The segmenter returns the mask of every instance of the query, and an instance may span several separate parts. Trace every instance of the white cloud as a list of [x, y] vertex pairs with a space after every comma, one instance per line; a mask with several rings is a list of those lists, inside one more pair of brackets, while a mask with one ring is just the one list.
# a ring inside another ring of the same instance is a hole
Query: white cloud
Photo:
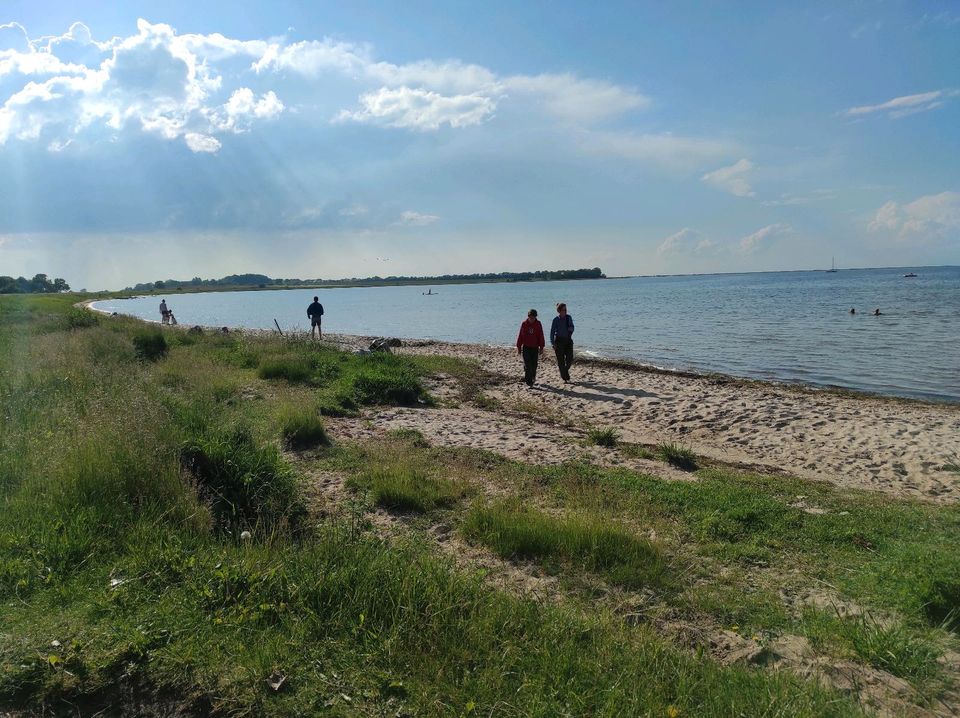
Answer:
[[363, 123], [374, 123], [388, 126], [426, 130], [437, 130], [443, 123], [455, 128], [479, 124], [489, 117], [496, 108], [495, 102], [490, 98], [479, 95], [467, 95], [445, 96], [429, 91], [404, 87], [393, 89], [385, 87], [359, 97], [361, 109], [354, 112], [344, 111], [336, 118], [341, 121], [351, 120]]
[[735, 146], [727, 142], [704, 138], [678, 136], [671, 134], [638, 134], [626, 132], [588, 132], [582, 133], [581, 146], [586, 153], [619, 157], [627, 160], [650, 161], [672, 167], [684, 168], [700, 165], [705, 162], [731, 155], [736, 150]]
[[741, 197], [751, 197], [755, 194], [748, 180], [748, 175], [754, 168], [753, 163], [747, 159], [742, 158], [733, 165], [708, 172], [702, 176], [701, 180], [732, 194]]
[[879, 113], [886, 113], [890, 117], [895, 119], [934, 109], [943, 105], [945, 100], [958, 94], [956, 90], [937, 90], [929, 92], [897, 97], [879, 104], [853, 107], [846, 110], [841, 114], [850, 117], [859, 117]]
[[868, 229], [873, 232], [888, 232], [896, 234], [900, 239], [912, 239], [952, 237], [960, 239], [960, 192], [947, 191], [938, 194], [924, 196], [904, 205], [889, 201], [882, 205], [868, 225]]
[[12, 51], [20, 53], [28, 53], [33, 51], [26, 31], [23, 26], [15, 22], [0, 24], [0, 52], [7, 51]]
[[788, 225], [782, 224], [772, 224], [762, 228], [751, 234], [740, 239], [739, 244], [739, 249], [742, 253], [749, 254], [756, 252], [769, 242], [773, 238], [787, 233], [792, 230]]
[[567, 120], [588, 124], [619, 115], [631, 110], [648, 108], [651, 103], [649, 98], [632, 89], [622, 87], [603, 81], [578, 78], [569, 74], [543, 74], [535, 76], [512, 76], [503, 80], [503, 87], [509, 93], [528, 93], [536, 97], [551, 114]]
[[195, 153], [216, 153], [221, 147], [221, 142], [212, 136], [191, 132], [187, 132], [184, 137], [186, 143], [189, 149]]
[[170, 140], [182, 138], [193, 151], [214, 152], [221, 146], [214, 134], [221, 131], [245, 132], [253, 122], [277, 116], [285, 107], [272, 89], [257, 97], [247, 87], [237, 88], [223, 106], [215, 99], [223, 93], [223, 77], [208, 63], [206, 55], [250, 54], [267, 49], [266, 43], [252, 45], [217, 36], [178, 36], [170, 26], [138, 20], [136, 35], [97, 43], [86, 26], [75, 22], [65, 35], [34, 40], [26, 51], [3, 51], [0, 55], [0, 74], [16, 72], [42, 78], [26, 82], [6, 98], [0, 97], [0, 145], [14, 137], [26, 141], [44, 138], [51, 151], [65, 147], [68, 141], [80, 141], [85, 131], [115, 132], [131, 126]]
[[705, 237], [698, 231], [686, 227], [664, 239], [657, 249], [658, 254], [663, 255], [704, 256], [716, 254], [723, 248], [712, 240]]
[[397, 224], [408, 226], [424, 226], [432, 224], [438, 221], [441, 218], [437, 215], [425, 214], [414, 211], [408, 210], [402, 212]]
[[688, 228], [684, 228], [664, 239], [657, 249], [658, 254], [665, 254], [683, 250], [689, 247], [693, 243], [699, 240], [700, 234], [694, 230]]

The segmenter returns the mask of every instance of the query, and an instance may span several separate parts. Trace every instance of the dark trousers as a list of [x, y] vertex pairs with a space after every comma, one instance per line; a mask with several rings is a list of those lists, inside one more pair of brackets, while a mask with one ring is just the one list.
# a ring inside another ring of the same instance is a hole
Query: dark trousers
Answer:
[[573, 347], [572, 338], [566, 337], [556, 337], [554, 344], [554, 348], [556, 355], [557, 363], [560, 374], [563, 379], [569, 381], [570, 377], [569, 370], [573, 362]]
[[525, 345], [522, 349], [522, 354], [524, 365], [524, 379], [527, 384], [531, 385], [535, 382], [538, 364], [539, 350], [537, 347], [526, 347]]

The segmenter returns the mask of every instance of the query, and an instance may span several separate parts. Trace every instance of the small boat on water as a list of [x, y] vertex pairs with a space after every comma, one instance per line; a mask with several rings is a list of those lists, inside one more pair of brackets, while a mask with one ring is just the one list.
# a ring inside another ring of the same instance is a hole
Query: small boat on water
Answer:
[[904, 275], [902, 275], [906, 278], [914, 278], [918, 276], [916, 273], [911, 272]]
[[835, 273], [838, 271], [835, 266], [835, 258], [832, 258], [831, 267], [829, 270], [824, 270], [828, 273]]

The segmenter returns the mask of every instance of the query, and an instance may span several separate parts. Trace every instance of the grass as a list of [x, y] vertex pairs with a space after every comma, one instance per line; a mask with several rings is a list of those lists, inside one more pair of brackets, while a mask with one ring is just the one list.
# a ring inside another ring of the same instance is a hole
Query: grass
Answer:
[[587, 442], [594, 445], [613, 448], [618, 445], [620, 438], [619, 432], [612, 428], [590, 428], [587, 434]]
[[943, 651], [930, 636], [912, 632], [900, 623], [881, 621], [867, 613], [857, 616], [846, 616], [821, 610], [807, 609], [803, 618], [811, 642], [816, 647], [836, 653], [844, 657], [854, 656], [877, 668], [918, 683], [934, 678], [940, 669], [936, 661]]
[[359, 484], [368, 486], [374, 503], [389, 510], [425, 513], [438, 508], [446, 508], [453, 505], [469, 492], [469, 487], [464, 483], [430, 476], [413, 468], [404, 465], [377, 469], [360, 479]]
[[[579, 465], [527, 466], [479, 451], [431, 447], [414, 433], [394, 434], [373, 445], [325, 445], [289, 464], [276, 448], [291, 406], [320, 406], [352, 412], [361, 406], [357, 377], [369, 376], [367, 401], [408, 401], [423, 376], [448, 370], [399, 357], [373, 360], [275, 338], [163, 332], [168, 348], [162, 361], [139, 361], [133, 344], [143, 325], [120, 316], [72, 329], [68, 317], [76, 296], [3, 296], [0, 310], [0, 710], [95, 713], [368, 714], [665, 715], [862, 715], [855, 701], [788, 673], [728, 667], [674, 645], [647, 626], [627, 626], [615, 610], [626, 586], [650, 589], [667, 611], [697, 610], [725, 621], [758, 622], [784, 631], [803, 628], [775, 604], [776, 592], [751, 589], [774, 566], [796, 570], [798, 583], [823, 579], [843, 593], [896, 613], [903, 636], [856, 634], [833, 649], [878, 664], [891, 652], [898, 671], [927, 686], [922, 640], [930, 647], [946, 635], [938, 627], [956, 604], [960, 511], [955, 507], [902, 502], [776, 477], [701, 469], [698, 482], [662, 481], [628, 471]], [[505, 556], [527, 556], [564, 578], [585, 571], [621, 589], [542, 601], [503, 592], [433, 551], [416, 526], [450, 522]], [[303, 506], [299, 468], [337, 470], [373, 493], [375, 484], [423, 507], [425, 513], [401, 539], [374, 535], [361, 516], [308, 518]], [[260, 367], [278, 357], [304, 357], [312, 372], [306, 381], [260, 377]], [[542, 507], [524, 509], [516, 500], [465, 506], [464, 498], [481, 485]], [[814, 516], [790, 506], [800, 492], [829, 513]], [[267, 689], [265, 680], [276, 671], [288, 678], [279, 692]], [[644, 538], [652, 527], [660, 538], [654, 543]], [[420, 388], [415, 404], [430, 400]]]
[[133, 341], [134, 349], [137, 357], [144, 361], [157, 361], [163, 358], [167, 355], [169, 348], [168, 344], [162, 333], [158, 330], [142, 330], [133, 335]]
[[562, 517], [556, 517], [522, 506], [515, 500], [490, 505], [480, 504], [474, 506], [464, 519], [463, 532], [468, 538], [488, 546], [505, 558], [518, 559], [559, 560], [582, 565], [605, 576], [613, 583], [629, 588], [659, 585], [665, 579], [666, 563], [661, 551], [649, 541], [638, 537], [627, 530], [595, 516], [569, 514]]
[[283, 442], [289, 447], [295, 449], [303, 449], [326, 445], [330, 443], [324, 424], [317, 411], [295, 407], [287, 407], [282, 413], [280, 421], [280, 431]]
[[698, 468], [696, 456], [691, 449], [676, 443], [670, 443], [664, 442], [657, 445], [654, 455], [661, 460], [685, 471], [694, 471]]

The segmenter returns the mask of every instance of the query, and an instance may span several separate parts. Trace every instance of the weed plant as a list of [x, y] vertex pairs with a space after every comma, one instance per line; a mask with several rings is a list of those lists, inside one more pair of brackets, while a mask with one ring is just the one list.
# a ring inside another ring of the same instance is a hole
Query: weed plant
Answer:
[[696, 455], [687, 447], [674, 443], [663, 442], [657, 445], [655, 453], [657, 458], [678, 468], [685, 471], [695, 471], [697, 467]]
[[606, 447], [617, 447], [620, 437], [619, 432], [612, 428], [592, 428], [588, 431], [587, 438], [588, 443], [599, 446]]

